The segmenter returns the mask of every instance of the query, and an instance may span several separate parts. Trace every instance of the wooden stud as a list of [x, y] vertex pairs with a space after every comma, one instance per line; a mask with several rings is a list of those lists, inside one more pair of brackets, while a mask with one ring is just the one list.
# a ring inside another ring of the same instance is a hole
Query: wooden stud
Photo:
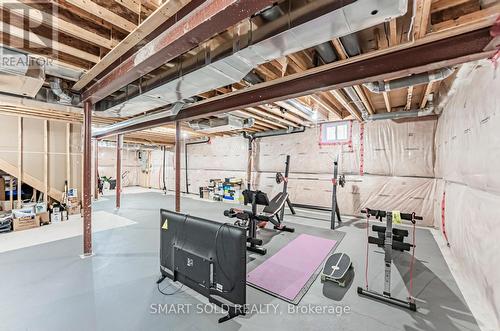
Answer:
[[420, 105], [420, 109], [426, 108], [425, 107], [428, 101], [428, 97], [431, 93], [433, 88], [434, 82], [432, 81], [429, 83], [428, 83], [426, 88], [422, 99]]
[[72, 183], [71, 182], [71, 123], [67, 123], [66, 126], [66, 177], [68, 188], [70, 188]]
[[398, 44], [397, 26], [397, 19], [395, 18], [389, 21], [389, 36], [390, 46], [394, 46]]
[[411, 109], [412, 99], [413, 95], [413, 91], [414, 87], [413, 86], [409, 86], [407, 90], [407, 99], [405, 107], [405, 110], [407, 110]]
[[48, 154], [49, 150], [48, 149], [49, 145], [48, 138], [48, 120], [44, 120], [44, 168], [43, 166], [44, 172], [44, 179], [43, 183], [44, 189], [44, 202], [48, 204], [49, 190], [49, 171], [48, 167], [49, 165]]
[[391, 112], [392, 107], [391, 106], [389, 95], [389, 93], [387, 92], [383, 92], [384, 103], [385, 103], [386, 108], [387, 112]]
[[17, 194], [18, 208], [21, 208], [22, 200], [22, 193], [23, 171], [23, 119], [22, 117], [18, 117], [18, 161], [17, 165], [18, 169], [17, 186]]

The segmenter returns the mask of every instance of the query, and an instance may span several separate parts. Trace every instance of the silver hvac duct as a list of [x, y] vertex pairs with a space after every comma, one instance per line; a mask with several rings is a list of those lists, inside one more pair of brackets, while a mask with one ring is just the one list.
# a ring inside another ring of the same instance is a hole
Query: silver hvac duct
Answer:
[[170, 110], [157, 113], [154, 113], [134, 118], [113, 124], [100, 128], [92, 128], [92, 137], [98, 136], [105, 135], [112, 131], [126, 128], [138, 124], [148, 121], [153, 120], [160, 119], [171, 116], [176, 114], [184, 107], [185, 103], [181, 102], [176, 102]]
[[353, 87], [347, 87], [343, 89], [349, 97], [354, 103], [361, 114], [363, 119], [366, 119], [369, 115], [369, 113], [364, 104], [357, 93]]
[[433, 72], [429, 72], [418, 74], [413, 75], [406, 77], [393, 80], [386, 82], [373, 82], [364, 84], [364, 86], [372, 92], [376, 93], [380, 93], [398, 89], [407, 88], [411, 86], [419, 85], [437, 81], [445, 79], [451, 75], [455, 69], [446, 67]]
[[[345, 36], [403, 15], [407, 12], [407, 0], [358, 0], [358, 1], [305, 22], [301, 21], [302, 16], [306, 16], [308, 11], [313, 12], [324, 5], [323, 1], [315, 1], [309, 2], [303, 7], [297, 9], [288, 16], [280, 16], [276, 19], [278, 9], [271, 8], [264, 12], [272, 21], [253, 31], [251, 40], [240, 49], [233, 53], [233, 43], [228, 44], [231, 48], [227, 50], [228, 56], [212, 57], [213, 62], [200, 64], [191, 71], [162, 83], [158, 82], [159, 86], [150, 85], [150, 90], [143, 90], [142, 94], [131, 97], [118, 104], [99, 112], [101, 116], [119, 117], [132, 116], [160, 107], [165, 107], [177, 101], [241, 81], [250, 72], [259, 65], [326, 42], [339, 37]], [[289, 27], [290, 20], [300, 22]], [[218, 51], [214, 49], [213, 54]]]
[[422, 117], [426, 116], [435, 115], [435, 107], [433, 101], [433, 94], [429, 95], [428, 103], [426, 107], [422, 109], [408, 110], [410, 111], [401, 110], [393, 112], [379, 113], [367, 116], [366, 120], [370, 121], [383, 120], [391, 120], [407, 118], [411, 118]]
[[314, 113], [314, 111], [308, 107], [301, 103], [293, 99], [291, 99], [284, 102], [287, 104], [288, 104], [294, 108], [299, 110], [305, 114], [309, 116], [312, 116]]
[[59, 103], [71, 105], [73, 100], [72, 96], [69, 95], [64, 92], [61, 86], [62, 80], [59, 78], [54, 78], [49, 82], [52, 93], [59, 98]]

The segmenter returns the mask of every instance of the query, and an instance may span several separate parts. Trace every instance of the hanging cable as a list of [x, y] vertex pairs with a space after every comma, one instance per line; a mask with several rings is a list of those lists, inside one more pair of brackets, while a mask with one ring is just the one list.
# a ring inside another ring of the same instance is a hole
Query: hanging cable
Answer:
[[367, 209], [366, 226], [367, 231], [366, 252], [366, 256], [365, 275], [365, 284], [367, 291], [368, 289], [368, 275], [369, 257], [369, 224], [370, 214], [368, 210]]

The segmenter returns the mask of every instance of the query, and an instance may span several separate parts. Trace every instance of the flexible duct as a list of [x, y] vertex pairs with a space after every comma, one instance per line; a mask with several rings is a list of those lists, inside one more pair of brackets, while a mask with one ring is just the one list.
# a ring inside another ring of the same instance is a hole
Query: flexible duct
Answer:
[[386, 82], [373, 82], [364, 84], [364, 86], [372, 92], [376, 93], [380, 93], [398, 89], [407, 88], [411, 86], [419, 85], [442, 80], [450, 76], [454, 71], [454, 69], [445, 67], [434, 72], [429, 72], [418, 74], [413, 75], [406, 77], [393, 80]]
[[59, 102], [63, 104], [72, 104], [72, 102], [73, 98], [69, 95], [64, 92], [61, 86], [62, 80], [59, 78], [54, 78], [49, 82], [52, 93], [58, 97], [59, 98]]

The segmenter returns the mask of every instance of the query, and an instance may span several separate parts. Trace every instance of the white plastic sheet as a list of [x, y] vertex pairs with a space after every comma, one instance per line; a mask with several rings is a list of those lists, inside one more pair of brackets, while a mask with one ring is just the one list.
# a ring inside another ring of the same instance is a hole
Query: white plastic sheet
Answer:
[[498, 222], [500, 210], [500, 136], [497, 131], [500, 124], [500, 79], [495, 77], [493, 66], [488, 62], [480, 62], [464, 81], [458, 86], [455, 95], [451, 97], [438, 121], [435, 146], [436, 154], [435, 174], [443, 179], [438, 181], [434, 215], [442, 232], [441, 211], [443, 192], [445, 193], [445, 203], [444, 220], [446, 233], [450, 244], [450, 250], [455, 259], [457, 265], [455, 277], [459, 277], [472, 288], [470, 301], [474, 301], [472, 311], [479, 310], [478, 316], [485, 318], [479, 322], [485, 330], [500, 330], [500, 261], [499, 248], [500, 229]]

